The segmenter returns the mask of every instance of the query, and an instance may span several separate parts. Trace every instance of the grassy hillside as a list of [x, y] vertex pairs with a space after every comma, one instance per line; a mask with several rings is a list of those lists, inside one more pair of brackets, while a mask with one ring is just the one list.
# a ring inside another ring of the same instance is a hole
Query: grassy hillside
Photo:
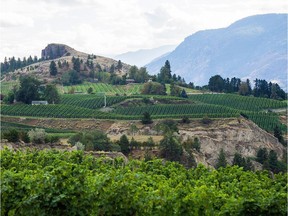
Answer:
[[8, 82], [2, 82], [0, 83], [1, 89], [1, 94], [6, 95], [14, 88], [12, 87], [16, 85], [16, 86], [20, 83], [16, 81], [10, 81]]

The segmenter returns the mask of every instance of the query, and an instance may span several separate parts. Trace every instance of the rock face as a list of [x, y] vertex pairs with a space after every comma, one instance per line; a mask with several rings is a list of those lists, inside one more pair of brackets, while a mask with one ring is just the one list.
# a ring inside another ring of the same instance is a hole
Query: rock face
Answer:
[[204, 126], [198, 125], [192, 127], [186, 126], [178, 131], [183, 140], [185, 140], [189, 137], [198, 137], [201, 143], [201, 153], [196, 155], [196, 162], [200, 162], [204, 164], [215, 165], [221, 148], [224, 150], [226, 157], [227, 161], [231, 164], [235, 153], [237, 152], [241, 154], [245, 157], [256, 157], [259, 148], [265, 148], [269, 151], [274, 150], [277, 154], [280, 160], [285, 149], [283, 145], [279, 143], [277, 139], [273, 136], [260, 128], [252, 122], [245, 119], [235, 119], [233, 120], [227, 120], [224, 122], [219, 121], [215, 121], [209, 126]]
[[47, 59], [52, 59], [59, 58], [65, 56], [69, 56], [76, 51], [74, 49], [66, 45], [62, 44], [48, 44], [46, 48], [42, 50], [41, 55], [42, 58]]

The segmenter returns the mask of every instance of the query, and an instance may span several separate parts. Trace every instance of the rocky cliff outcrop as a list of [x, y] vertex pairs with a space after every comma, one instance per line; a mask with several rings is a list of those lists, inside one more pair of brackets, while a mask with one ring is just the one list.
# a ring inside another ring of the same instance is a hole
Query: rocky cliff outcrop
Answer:
[[[277, 154], [280, 161], [285, 151], [285, 147], [282, 144], [278, 142], [277, 138], [258, 127], [256, 124], [244, 118], [239, 118], [237, 119], [215, 119], [209, 124], [204, 124], [197, 120], [192, 120], [190, 124], [178, 124], [179, 134], [174, 134], [184, 141], [190, 137], [192, 139], [196, 137], [200, 140], [201, 146], [200, 152], [194, 151], [192, 152], [197, 163], [201, 163], [207, 166], [215, 166], [220, 150], [223, 148], [228, 163], [232, 164], [233, 159], [236, 152], [240, 153], [244, 158], [255, 158], [260, 147], [261, 148], [265, 148], [269, 151], [274, 150]], [[106, 132], [111, 135], [117, 135], [120, 137], [121, 135], [130, 133], [129, 124], [118, 122], [111, 125], [111, 126]], [[155, 129], [157, 122], [156, 120], [153, 124], [146, 126], [139, 124], [137, 126], [139, 130], [135, 135], [142, 135], [153, 136], [159, 134]], [[258, 163], [253, 165], [257, 169], [262, 167]]]
[[185, 126], [179, 130], [180, 135], [183, 140], [185, 140], [189, 137], [198, 137], [201, 143], [201, 154], [199, 154], [198, 160], [200, 160], [195, 162], [203, 162], [215, 166], [221, 147], [224, 151], [226, 156], [227, 161], [231, 164], [235, 153], [237, 152], [241, 154], [245, 157], [256, 157], [259, 148], [265, 148], [269, 151], [274, 150], [277, 154], [280, 160], [281, 159], [285, 148], [275, 137], [260, 128], [254, 123], [243, 118], [244, 119], [224, 120], [216, 120], [210, 125], [206, 126], [200, 125], [192, 126]]
[[57, 44], [51, 43], [53, 44], [48, 44], [45, 49], [43, 49], [41, 53], [41, 57], [45, 59], [52, 59], [59, 58], [65, 56], [69, 56], [74, 55], [77, 51], [70, 47], [66, 45], [62, 44]]

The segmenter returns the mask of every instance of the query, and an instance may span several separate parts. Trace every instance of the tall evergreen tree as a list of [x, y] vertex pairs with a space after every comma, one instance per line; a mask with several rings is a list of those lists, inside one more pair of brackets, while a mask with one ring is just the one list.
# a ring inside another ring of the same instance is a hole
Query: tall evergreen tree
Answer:
[[244, 170], [247, 171], [253, 171], [254, 169], [253, 165], [250, 158], [249, 157], [246, 161], [246, 163], [244, 165]]
[[248, 78], [246, 81], [248, 89], [248, 95], [251, 95], [252, 94], [252, 90], [250, 81]]
[[268, 153], [266, 148], [260, 148], [257, 153], [257, 159], [256, 159], [259, 163], [263, 164], [264, 162], [268, 160]]
[[126, 155], [130, 152], [129, 146], [130, 146], [129, 140], [128, 139], [126, 135], [125, 134], [121, 136], [119, 141], [119, 145], [121, 149], [121, 152]]
[[270, 170], [273, 172], [277, 173], [278, 171], [278, 164], [277, 153], [273, 150], [272, 149], [269, 153], [268, 159], [269, 165]]
[[73, 65], [73, 70], [74, 70], [79, 73], [81, 68], [81, 66], [80, 59], [78, 58], [74, 58], [73, 56], [74, 60], [74, 62], [72, 58]]
[[54, 76], [57, 75], [58, 71], [56, 65], [57, 64], [53, 61], [52, 60], [49, 67], [50, 75]]
[[282, 133], [282, 132], [278, 125], [276, 125], [274, 129], [274, 137], [276, 137], [277, 138], [279, 142], [283, 144], [284, 143], [284, 139]]
[[115, 72], [115, 67], [113, 63], [110, 67], [109, 71], [111, 74]]
[[123, 65], [120, 59], [117, 64], [117, 69], [120, 70], [122, 69]]
[[160, 156], [164, 158], [171, 161], [180, 161], [181, 156], [183, 152], [183, 150], [178, 140], [170, 133], [169, 133], [164, 136], [164, 137], [160, 142], [159, 147], [160, 145]]
[[227, 163], [224, 151], [225, 150], [221, 149], [219, 154], [215, 168], [218, 169], [221, 167], [226, 167], [227, 165]]
[[186, 98], [188, 98], [188, 96], [184, 88], [183, 90], [182, 88], [181, 97]]
[[244, 166], [243, 159], [240, 153], [235, 153], [234, 156], [233, 160], [232, 165], [236, 165], [240, 167], [243, 167]]
[[166, 59], [165, 65], [160, 69], [160, 73], [158, 75], [158, 80], [161, 84], [161, 82], [167, 83], [170, 83], [171, 81], [172, 76], [171, 73], [171, 69], [170, 62], [167, 60]]

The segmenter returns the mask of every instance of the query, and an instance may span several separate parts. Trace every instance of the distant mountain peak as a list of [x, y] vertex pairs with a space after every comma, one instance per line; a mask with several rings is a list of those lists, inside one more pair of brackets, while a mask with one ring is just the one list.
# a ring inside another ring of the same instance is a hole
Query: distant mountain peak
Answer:
[[135, 65], [139, 67], [140, 67], [144, 66], [150, 62], [154, 59], [167, 53], [172, 51], [176, 46], [177, 45], [165, 45], [156, 48], [148, 49], [141, 49], [136, 51], [132, 51], [121, 54], [114, 57], [115, 59], [119, 59], [122, 61], [131, 65]]
[[202, 85], [207, 84], [210, 77], [218, 73], [225, 78], [227, 77], [231, 78], [234, 76], [241, 78], [249, 78], [252, 82], [255, 78], [264, 79], [269, 81], [276, 80], [283, 88], [287, 81], [287, 14], [265, 14], [251, 16], [237, 21], [225, 28], [199, 31], [194, 34], [189, 36], [169, 54], [163, 57], [153, 61], [147, 65], [148, 71], [153, 74], [159, 73], [160, 68], [163, 66], [166, 60], [170, 61], [172, 72], [185, 78], [186, 81], [193, 82], [197, 85]]

